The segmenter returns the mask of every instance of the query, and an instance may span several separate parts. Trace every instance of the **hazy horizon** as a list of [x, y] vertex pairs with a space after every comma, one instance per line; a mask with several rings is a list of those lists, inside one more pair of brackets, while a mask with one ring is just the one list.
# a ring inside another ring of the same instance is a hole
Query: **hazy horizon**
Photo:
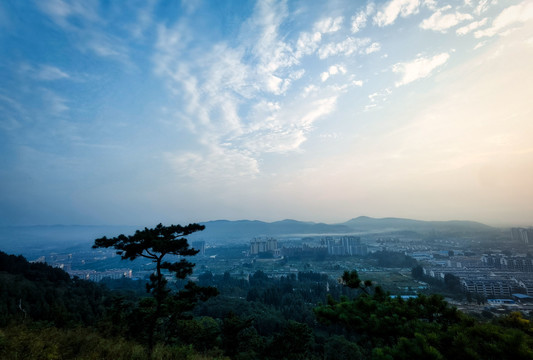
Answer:
[[433, 221], [470, 220], [493, 226], [533, 226], [533, 105], [533, 3], [526, 1], [421, 0], [355, 1], [186, 1], [178, 2], [142, 1], [121, 2], [52, 0], [35, 2], [0, 2], [0, 159], [0, 225], [102, 224], [109, 225], [205, 222], [214, 219], [276, 221], [287, 219], [335, 224], [363, 215], [378, 218], [393, 217]]
[[[338, 225], [346, 223], [359, 218], [367, 218], [375, 220], [388, 220], [392, 219], [399, 220], [430, 222], [440, 222], [444, 223], [451, 222], [467, 222], [478, 223], [495, 228], [532, 227], [527, 223], [486, 223], [474, 220], [466, 219], [450, 219], [428, 220], [412, 218], [395, 217], [395, 216], [376, 217], [361, 215], [340, 221], [328, 222], [316, 220], [289, 218], [268, 220], [264, 220], [256, 218], [244, 218], [228, 219], [224, 218], [204, 220], [196, 220], [191, 222], [197, 223], [204, 224], [211, 222], [238, 222], [242, 221], [272, 223], [288, 221], [293, 221], [307, 223], [334, 225]], [[134, 224], [106, 224], [102, 223], [98, 224], [81, 223], [73, 224], [62, 223], [48, 224], [36, 224], [14, 225], [0, 225], [0, 227], [8, 228], [11, 227], [17, 228], [46, 227], [90, 227], [99, 228], [97, 227], [133, 228], [140, 229], [146, 227], [151, 228], [162, 222]], [[190, 222], [175, 222], [163, 223], [163, 225], [179, 224], [184, 225]]]

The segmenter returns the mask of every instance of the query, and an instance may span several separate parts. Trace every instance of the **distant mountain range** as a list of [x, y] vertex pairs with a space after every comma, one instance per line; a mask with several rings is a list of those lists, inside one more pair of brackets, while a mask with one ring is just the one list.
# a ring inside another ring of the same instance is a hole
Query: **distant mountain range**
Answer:
[[345, 225], [356, 231], [373, 231], [377, 230], [396, 231], [414, 231], [419, 232], [436, 231], [459, 232], [479, 232], [495, 230], [493, 227], [477, 222], [469, 221], [426, 221], [398, 218], [373, 218], [365, 216], [361, 216], [342, 223]]
[[203, 223], [206, 227], [201, 236], [205, 238], [217, 238], [226, 240], [248, 238], [259, 236], [303, 235], [368, 233], [377, 232], [388, 232], [411, 231], [423, 234], [433, 232], [443, 232], [461, 235], [475, 233], [491, 231], [496, 229], [482, 223], [469, 221], [426, 221], [397, 218], [374, 218], [361, 216], [339, 224], [331, 224], [285, 220], [274, 222], [251, 221], [247, 220], [231, 221], [225, 220], [211, 221]]
[[[234, 221], [222, 220], [204, 222], [206, 229], [189, 237], [191, 241], [199, 239], [217, 243], [235, 243], [248, 241], [254, 237], [274, 236], [279, 237], [323, 235], [366, 234], [372, 233], [415, 232], [421, 235], [436, 233], [459, 236], [491, 232], [497, 229], [477, 222], [465, 221], [425, 221], [396, 218], [374, 218], [361, 216], [339, 224], [330, 224], [289, 220], [270, 222], [243, 220]], [[134, 233], [136, 229], [143, 229], [145, 226], [107, 226], [54, 225], [50, 226], [26, 226], [0, 227], [0, 250], [15, 253], [27, 253], [31, 250], [39, 252], [52, 251], [63, 251], [69, 248], [90, 248], [95, 238], [103, 236], [113, 237], [122, 233], [129, 235]]]

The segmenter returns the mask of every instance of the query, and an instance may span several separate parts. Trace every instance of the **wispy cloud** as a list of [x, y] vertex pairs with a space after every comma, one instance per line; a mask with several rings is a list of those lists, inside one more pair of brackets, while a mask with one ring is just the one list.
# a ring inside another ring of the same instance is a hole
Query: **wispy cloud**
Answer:
[[42, 80], [53, 80], [66, 79], [70, 78], [70, 75], [56, 67], [47, 65], [41, 65], [36, 77]]
[[309, 55], [313, 53], [317, 50], [322, 39], [322, 35], [319, 31], [311, 33], [309, 32], [300, 32], [296, 45], [295, 57], [300, 58], [306, 55]]
[[154, 22], [154, 8], [156, 4], [156, 0], [150, 0], [145, 2], [145, 6], [137, 8], [137, 20], [133, 23], [128, 25], [132, 34], [133, 38], [142, 38], [147, 29], [151, 28]]
[[328, 71], [322, 72], [321, 75], [321, 79], [323, 82], [327, 80], [330, 76], [338, 74], [346, 74], [346, 69], [344, 66], [340, 65], [333, 65], [329, 67]]
[[443, 8], [438, 10], [434, 13], [428, 18], [422, 21], [421, 25], [419, 26], [423, 29], [444, 32], [462, 22], [473, 19], [472, 15], [465, 13], [458, 12], [448, 13], [444, 13], [452, 8], [451, 6], [447, 6]]
[[533, 19], [533, 2], [525, 1], [517, 5], [511, 6], [503, 10], [494, 20], [488, 29], [480, 30], [476, 31], [474, 34], [476, 38], [491, 37], [501, 33], [513, 27]]
[[402, 86], [422, 78], [429, 76], [433, 71], [447, 62], [450, 56], [448, 53], [442, 53], [429, 58], [425, 57], [420, 57], [410, 62], [398, 63], [393, 66], [392, 71], [402, 75], [402, 79], [394, 84], [397, 87]]
[[63, 97], [48, 89], [42, 89], [43, 99], [49, 110], [51, 114], [56, 115], [60, 115], [69, 110], [67, 103], [69, 101]]
[[356, 33], [358, 32], [362, 29], [366, 27], [368, 17], [374, 13], [375, 9], [375, 7], [373, 3], [371, 3], [367, 5], [366, 9], [360, 11], [355, 15], [351, 17], [351, 31], [352, 33]]
[[[335, 109], [338, 89], [330, 88], [323, 89], [317, 88], [309, 97], [305, 107], [295, 95], [287, 96], [295, 81], [300, 81], [306, 72], [299, 65], [300, 59], [317, 51], [323, 33], [337, 32], [342, 23], [342, 18], [325, 18], [313, 25], [313, 32], [301, 32], [295, 44], [287, 43], [278, 32], [287, 14], [286, 5], [282, 2], [259, 2], [250, 18], [245, 22], [240, 35], [242, 42], [237, 46], [233, 47], [226, 43], [217, 43], [207, 47], [196, 47], [193, 51], [198, 56], [193, 60], [182, 57], [180, 48], [192, 45], [185, 20], [177, 23], [171, 28], [159, 24], [157, 50], [154, 58], [155, 70], [157, 74], [166, 78], [170, 87], [187, 105], [180, 117], [188, 122], [188, 127], [194, 134], [200, 147], [197, 153], [178, 154], [170, 158], [184, 166], [190, 163], [218, 163], [213, 169], [227, 173], [239, 172], [233, 168], [242, 166], [241, 170], [251, 176], [258, 171], [261, 155], [267, 153], [282, 153], [298, 150], [307, 139], [307, 135], [313, 128], [313, 123]], [[328, 68], [328, 76], [347, 72], [343, 66], [337, 65]], [[222, 162], [221, 158], [232, 159]]]
[[123, 39], [106, 31], [106, 28], [114, 24], [102, 20], [99, 14], [99, 3], [94, 1], [74, 1], [52, 0], [50, 1], [39, 1], [37, 4], [41, 11], [51, 18], [53, 22], [63, 30], [70, 33], [76, 39], [75, 44], [81, 52], [89, 51], [98, 56], [114, 59], [128, 65], [132, 65], [129, 59], [128, 48]]
[[364, 51], [365, 54], [370, 54], [381, 50], [381, 44], [377, 42], [374, 42], [368, 46]]
[[374, 23], [381, 27], [391, 25], [394, 23], [399, 16], [403, 17], [407, 17], [418, 12], [419, 11], [420, 1], [418, 0], [391, 0], [380, 8], [374, 17]]
[[483, 26], [487, 23], [488, 19], [489, 18], [484, 18], [484, 19], [477, 21], [472, 22], [469, 24], [465, 26], [461, 27], [456, 30], [457, 35], [461, 35], [459, 36], [465, 35]]
[[97, 12], [97, 6], [98, 4], [93, 1], [73, 1], [52, 0], [48, 1], [41, 1], [37, 2], [38, 7], [44, 12], [51, 17], [54, 22], [61, 27], [71, 29], [75, 28], [68, 19], [79, 18], [91, 22], [99, 22], [99, 18]]
[[44, 81], [51, 81], [65, 79], [71, 79], [71, 76], [69, 74], [57, 67], [43, 64], [36, 67], [32, 66], [28, 64], [22, 64], [20, 67], [20, 71], [27, 74], [31, 77], [37, 80]]
[[498, 1], [482, 0], [475, 1], [469, 0], [465, 0], [465, 5], [470, 7], [473, 8], [473, 12], [478, 16], [485, 12], [490, 8], [491, 4], [495, 4]]
[[[331, 56], [335, 56], [340, 55], [346, 56], [351, 55], [359, 50], [369, 44], [371, 40], [368, 38], [359, 38], [347, 37], [346, 39], [340, 42], [335, 43], [331, 42], [332, 43], [325, 44], [318, 49], [318, 57], [321, 59], [325, 59]], [[360, 50], [363, 52], [366, 50]]]
[[387, 101], [388, 96], [392, 93], [392, 90], [388, 88], [384, 89], [384, 90], [372, 93], [368, 95], [368, 98], [370, 102], [369, 104], [365, 105], [364, 112], [369, 111], [378, 108], [382, 104]]
[[249, 156], [242, 152], [226, 148], [217, 145], [207, 146], [204, 152], [165, 153], [164, 156], [166, 160], [173, 168], [177, 177], [187, 179], [191, 179], [199, 183], [203, 186], [208, 185], [215, 185], [228, 184], [228, 182], [240, 182], [254, 177], [259, 171], [259, 166], [257, 161], [253, 157]]
[[319, 21], [315, 23], [314, 28], [314, 30], [319, 32], [322, 33], [331, 33], [336, 32], [340, 30], [344, 19], [342, 18], [344, 17], [340, 16], [335, 18], [331, 17], [326, 18]]
[[0, 112], [2, 115], [0, 118], [0, 128], [6, 131], [10, 131], [18, 129], [21, 125], [20, 120], [16, 119], [25, 115], [25, 108], [20, 103], [8, 96], [0, 94]]

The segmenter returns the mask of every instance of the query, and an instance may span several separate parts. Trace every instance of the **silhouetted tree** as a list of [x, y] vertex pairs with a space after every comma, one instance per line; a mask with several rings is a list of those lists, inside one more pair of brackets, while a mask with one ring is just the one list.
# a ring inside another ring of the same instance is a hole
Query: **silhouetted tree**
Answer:
[[[103, 237], [95, 240], [93, 248], [115, 248], [122, 259], [134, 260], [140, 257], [150, 259], [155, 265], [155, 272], [150, 275], [150, 282], [146, 285], [147, 291], [153, 295], [156, 303], [150, 323], [149, 340], [149, 347], [153, 347], [153, 334], [155, 330], [157, 319], [163, 315], [163, 306], [168, 297], [170, 291], [166, 287], [167, 281], [164, 277], [162, 271], [166, 270], [175, 274], [177, 279], [184, 279], [191, 274], [194, 264], [184, 259], [174, 262], [163, 261], [166, 255], [189, 256], [195, 255], [200, 251], [189, 247], [186, 237], [195, 232], [204, 230], [205, 226], [197, 224], [190, 224], [186, 226], [176, 225], [164, 226], [160, 224], [152, 229], [137, 230], [134, 235], [127, 236], [123, 234], [112, 238]], [[191, 295], [191, 291], [185, 293]], [[195, 294], [192, 298], [197, 299]]]
[[164, 226], [161, 223], [152, 229], [137, 230], [134, 235], [128, 236], [122, 234], [116, 237], [110, 238], [104, 237], [96, 239], [93, 248], [108, 248], [112, 247], [117, 249], [117, 254], [121, 255], [122, 259], [136, 260], [139, 256], [152, 260], [156, 266], [155, 272], [150, 277], [150, 283], [147, 284], [147, 291], [152, 293], [157, 302], [158, 309], [159, 311], [163, 301], [169, 293], [165, 286], [167, 282], [162, 273], [162, 270], [167, 270], [174, 273], [178, 279], [183, 279], [192, 274], [193, 264], [182, 258], [179, 262], [164, 262], [163, 258], [168, 255], [189, 256], [195, 255], [200, 251], [189, 247], [187, 240], [185, 237], [195, 232], [204, 230], [206, 226], [197, 224], [190, 224], [184, 227], [180, 225], [176, 225]]

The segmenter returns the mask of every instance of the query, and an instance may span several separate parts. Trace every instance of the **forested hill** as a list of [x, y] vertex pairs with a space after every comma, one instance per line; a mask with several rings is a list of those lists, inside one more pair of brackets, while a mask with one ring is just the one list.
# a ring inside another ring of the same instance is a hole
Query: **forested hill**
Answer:
[[92, 325], [103, 315], [105, 292], [103, 287], [95, 283], [72, 278], [64, 271], [42, 263], [29, 263], [24, 257], [11, 255], [0, 251], [0, 325], [6, 325], [9, 320], [16, 319], [20, 320], [31, 319], [48, 322], [60, 326], [79, 324], [84, 325]]
[[[273, 278], [258, 270], [248, 280], [228, 274], [213, 274], [207, 271], [199, 277], [198, 284], [188, 288], [216, 287], [220, 295], [202, 300], [191, 297], [195, 292], [169, 290], [168, 296], [159, 309], [153, 296], [112, 292], [97, 284], [70, 278], [62, 271], [43, 264], [30, 264], [24, 258], [0, 253], [0, 294], [1, 298], [0, 359], [147, 359], [172, 359], [205, 360], [213, 359], [260, 360], [304, 359], [319, 360], [463, 359], [467, 360], [506, 359], [533, 359], [533, 327], [528, 316], [518, 313], [511, 313], [490, 319], [474, 318], [458, 311], [437, 295], [423, 296], [406, 300], [386, 294], [369, 279], [360, 279], [356, 271], [345, 272], [340, 281], [318, 273], [306, 272]], [[132, 282], [142, 287], [142, 282]], [[197, 308], [190, 308], [191, 301]]]
[[[460, 236], [464, 235], [493, 233], [499, 230], [480, 223], [468, 221], [425, 221], [396, 218], [374, 218], [361, 216], [342, 223], [331, 224], [291, 220], [268, 222], [253, 220], [239, 220], [235, 221], [221, 220], [202, 222], [206, 227], [204, 231], [193, 235], [189, 240], [201, 239], [216, 243], [232, 243], [247, 242], [254, 237], [276, 237], [322, 235], [336, 235], [393, 232], [409, 231], [424, 236], [429, 234], [454, 235]], [[23, 254], [31, 259], [36, 258], [45, 252], [77, 251], [88, 248], [94, 239], [106, 235], [132, 234], [140, 227], [132, 226], [101, 226], [56, 225], [52, 226], [32, 226], [0, 227], [0, 242], [2, 250], [12, 253]]]
[[359, 216], [341, 224], [355, 231], [374, 231], [378, 230], [385, 231], [415, 231], [424, 233], [429, 232], [440, 232], [464, 234], [484, 232], [494, 231], [495, 229], [487, 225], [478, 222], [470, 221], [425, 221], [392, 217], [386, 218], [375, 218], [364, 216]]
[[492, 232], [496, 229], [481, 223], [470, 221], [426, 221], [397, 218], [374, 218], [361, 216], [342, 223], [330, 224], [289, 220], [270, 222], [243, 220], [234, 221], [222, 220], [205, 222], [206, 230], [197, 236], [208, 238], [224, 240], [248, 240], [252, 237], [261, 236], [306, 235], [333, 234], [345, 234], [379, 232], [413, 231], [423, 235], [430, 233], [440, 233], [461, 235]]

